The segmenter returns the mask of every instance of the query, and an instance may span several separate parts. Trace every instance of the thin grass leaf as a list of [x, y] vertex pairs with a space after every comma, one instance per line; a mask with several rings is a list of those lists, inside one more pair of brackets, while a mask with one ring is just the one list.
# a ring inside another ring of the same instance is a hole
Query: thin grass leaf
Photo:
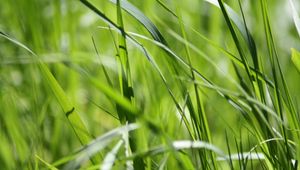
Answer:
[[254, 85], [252, 79], [251, 70], [250, 72], [250, 67], [244, 53], [237, 35], [235, 31], [231, 22], [229, 14], [232, 12], [227, 12], [227, 10], [222, 0], [218, 0], [218, 3], [225, 19], [227, 25], [230, 31], [232, 37], [237, 49], [242, 61], [246, 71], [248, 79], [249, 79], [252, 89], [254, 89]]
[[[228, 152], [228, 156], [227, 154], [228, 159], [227, 159], [231, 170], [233, 170], [234, 169], [233, 164], [231, 157], [231, 153], [230, 146], [229, 144], [227, 131], [225, 131], [226, 144]], [[221, 159], [223, 158], [217, 158], [217, 160]], [[225, 158], [224, 160], [226, 160]]]
[[56, 167], [47, 162], [37, 155], [35, 155], [36, 159], [37, 159], [47, 166], [50, 170], [58, 170]]
[[[240, 31], [243, 36], [244, 39], [247, 43], [250, 51], [252, 55], [252, 57], [257, 58], [257, 51], [255, 43], [253, 37], [248, 30], [245, 20], [243, 12], [240, 5], [240, 7], [243, 17], [243, 21], [236, 12], [226, 4], [224, 2], [224, 5], [229, 17], [237, 27], [239, 31]], [[205, 0], [208, 2], [214, 5], [219, 8], [221, 8], [219, 2], [218, 4], [218, 0]], [[256, 69], [258, 69], [257, 67]]]
[[165, 3], [160, 0], [156, 0], [157, 3], [161, 6], [167, 11], [173, 15], [174, 17], [178, 17], [177, 16]]

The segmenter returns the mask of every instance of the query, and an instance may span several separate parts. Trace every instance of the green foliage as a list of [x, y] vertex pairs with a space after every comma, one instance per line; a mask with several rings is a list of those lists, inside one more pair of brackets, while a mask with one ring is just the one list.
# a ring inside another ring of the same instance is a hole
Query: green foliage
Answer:
[[300, 150], [298, 145], [300, 141], [299, 92], [300, 72], [299, 35], [299, 15], [298, 2], [291, 0], [258, 1], [242, 0], [234, 1], [206, 0], [169, 1], [165, 0], [132, 1], [122, 0], [80, 0], [76, 1], [44, 0], [16, 0], [3, 2], [0, 7], [0, 159], [1, 169], [173, 169], [299, 169]]

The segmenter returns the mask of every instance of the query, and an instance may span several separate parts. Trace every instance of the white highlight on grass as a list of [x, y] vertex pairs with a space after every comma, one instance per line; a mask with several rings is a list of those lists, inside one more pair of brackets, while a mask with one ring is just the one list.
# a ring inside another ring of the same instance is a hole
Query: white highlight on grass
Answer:
[[225, 159], [224, 157], [218, 157], [217, 160], [220, 161], [226, 161], [230, 159], [233, 160], [241, 160], [242, 158], [246, 159], [255, 160], [261, 160], [265, 159], [265, 156], [261, 153], [255, 153], [246, 152], [242, 153], [238, 153], [229, 155], [226, 155]]
[[99, 168], [103, 170], [108, 170], [112, 169], [114, 162], [116, 158], [117, 153], [124, 142], [123, 140], [120, 140], [116, 145], [105, 157], [103, 161], [103, 163], [101, 167]]
[[223, 150], [221, 150], [212, 144], [202, 141], [194, 141], [186, 140], [183, 140], [179, 141], [174, 141], [172, 144], [172, 145], [176, 150], [187, 149], [193, 148], [194, 149], [199, 149], [201, 148], [210, 150], [223, 157], [224, 155], [222, 151]]

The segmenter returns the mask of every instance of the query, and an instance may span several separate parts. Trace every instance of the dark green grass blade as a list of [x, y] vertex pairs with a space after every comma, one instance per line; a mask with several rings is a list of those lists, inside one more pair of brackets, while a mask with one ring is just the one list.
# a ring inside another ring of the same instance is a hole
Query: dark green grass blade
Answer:
[[[235, 24], [242, 35], [244, 39], [247, 43], [255, 65], [255, 69], [259, 69], [258, 68], [257, 51], [255, 43], [253, 37], [250, 33], [247, 27], [244, 16], [243, 11], [240, 4], [240, 9], [242, 13], [242, 21], [236, 12], [231, 8], [228, 5], [224, 4], [224, 6], [228, 14], [228, 16], [233, 22]], [[219, 5], [217, 0], [205, 0], [208, 2], [220, 8], [220, 5]]]
[[244, 53], [237, 35], [234, 29], [229, 16], [224, 4], [223, 4], [222, 0], [218, 0], [219, 5], [225, 20], [230, 32], [237, 49], [242, 61], [246, 71], [248, 79], [249, 79], [252, 89], [254, 89], [254, 86], [252, 78], [252, 73], [251, 75], [250, 67], [248, 63]]
[[229, 144], [227, 131], [225, 131], [225, 136], [227, 149], [229, 158], [228, 162], [229, 162], [230, 169], [233, 170], [234, 170], [234, 168], [231, 155], [230, 144]]

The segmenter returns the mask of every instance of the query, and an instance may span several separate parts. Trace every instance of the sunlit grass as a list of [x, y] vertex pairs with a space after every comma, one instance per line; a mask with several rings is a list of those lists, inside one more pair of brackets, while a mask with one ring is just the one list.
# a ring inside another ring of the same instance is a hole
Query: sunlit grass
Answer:
[[[300, 157], [299, 142], [299, 85], [300, 80], [299, 29], [299, 3], [292, 0], [274, 1], [261, 0], [257, 1], [188, 0], [184, 3], [180, 1], [151, 0], [147, 1], [101, 0], [59, 1], [16, 0], [3, 2], [0, 8], [0, 102], [0, 164], [2, 169], [299, 169], [298, 161]], [[278, 30], [279, 23], [288, 23], [284, 30]], [[278, 18], [278, 12], [282, 13], [282, 18]]]

